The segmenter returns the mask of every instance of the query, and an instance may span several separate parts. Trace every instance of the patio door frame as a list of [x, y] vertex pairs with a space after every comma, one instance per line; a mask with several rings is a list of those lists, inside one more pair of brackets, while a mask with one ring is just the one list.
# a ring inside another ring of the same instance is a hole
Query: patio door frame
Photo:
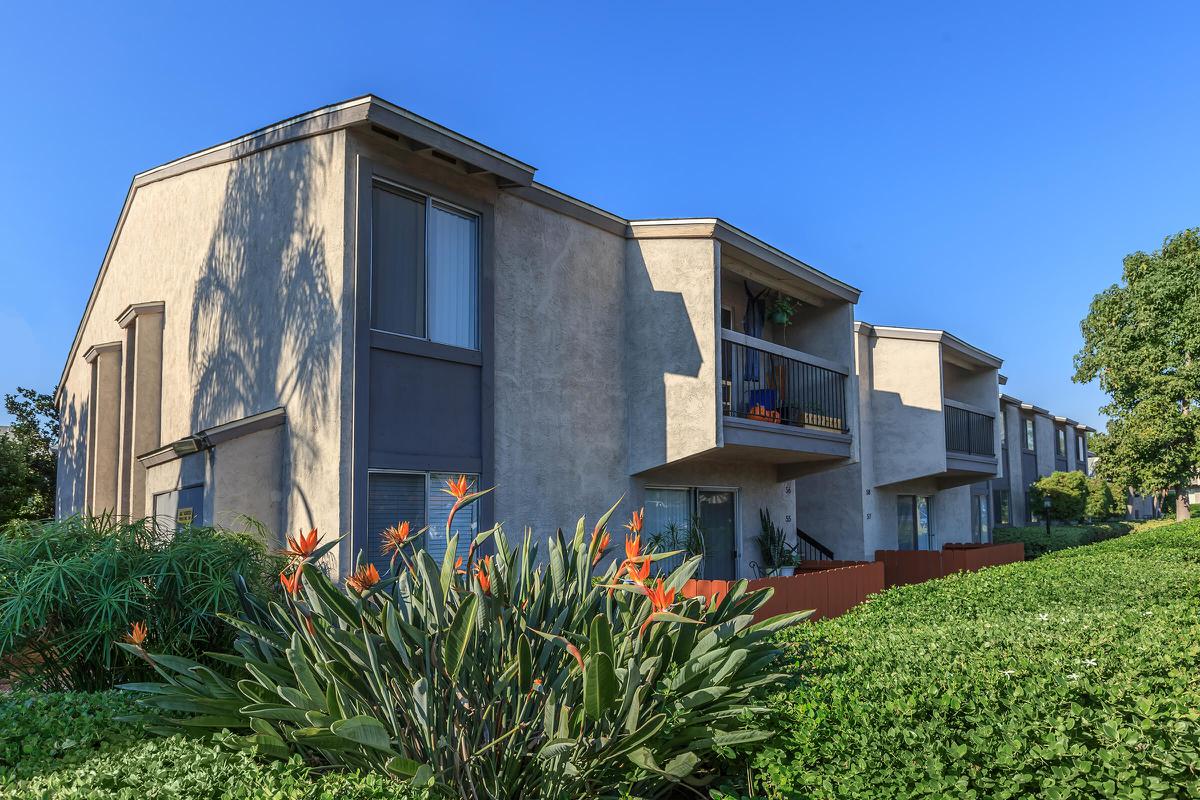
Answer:
[[[735, 577], [741, 574], [742, 549], [742, 531], [740, 507], [741, 503], [741, 487], [728, 486], [698, 485], [647, 484], [644, 488], [644, 493], [653, 490], [682, 491], [689, 491], [689, 504], [691, 516], [695, 517], [699, 516], [699, 497], [701, 492], [724, 492], [731, 493], [733, 497], [733, 549], [732, 553], [733, 571]], [[705, 541], [705, 549], [707, 558], [707, 541]]]

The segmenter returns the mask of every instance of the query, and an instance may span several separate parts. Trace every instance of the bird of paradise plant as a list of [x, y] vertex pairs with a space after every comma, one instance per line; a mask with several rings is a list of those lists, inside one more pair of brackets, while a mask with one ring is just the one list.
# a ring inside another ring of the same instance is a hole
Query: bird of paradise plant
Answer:
[[[234, 652], [219, 657], [238, 674], [234, 682], [183, 659], [150, 656], [162, 681], [135, 685], [147, 712], [137, 718], [159, 732], [228, 729], [222, 740], [271, 758], [299, 755], [311, 763], [378, 770], [459, 798], [661, 797], [684, 788], [698, 793], [715, 777], [717, 756], [767, 738], [754, 722], [760, 696], [774, 681], [772, 633], [807, 616], [799, 612], [752, 625], [752, 614], [768, 599], [770, 590], [748, 592], [745, 581], [734, 584], [719, 603], [684, 597], [680, 591], [699, 566], [696, 557], [647, 584], [650, 563], [676, 554], [641, 551], [640, 530], [633, 530], [624, 560], [597, 565], [612, 507], [588, 537], [581, 519], [572, 538], [558, 530], [541, 557], [530, 531], [510, 541], [498, 527], [475, 535], [468, 553], [486, 546], [491, 551], [463, 568], [453, 533], [440, 562], [408, 541], [402, 546], [414, 569], [381, 578], [361, 567], [341, 591], [315, 563], [337, 540], [315, 548], [297, 567], [298, 592], [264, 606], [248, 598], [244, 617], [228, 620], [242, 632]], [[461, 480], [447, 482], [457, 510], [481, 497]], [[194, 719], [179, 714], [185, 707], [202, 714]]]
[[301, 560], [310, 559], [317, 548], [319, 538], [318, 531], [314, 528], [307, 534], [299, 533], [294, 537], [288, 536], [287, 541], [287, 547], [282, 553], [292, 558]]

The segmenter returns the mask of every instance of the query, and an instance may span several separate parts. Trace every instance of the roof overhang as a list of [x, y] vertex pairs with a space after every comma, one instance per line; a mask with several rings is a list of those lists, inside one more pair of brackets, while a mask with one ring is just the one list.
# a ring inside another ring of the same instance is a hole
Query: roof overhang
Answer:
[[733, 258], [755, 265], [765, 265], [781, 271], [802, 282], [811, 291], [822, 298], [839, 300], [853, 304], [859, 302], [860, 290], [834, 278], [804, 262], [717, 218], [687, 218], [681, 219], [635, 220], [629, 222], [627, 236], [633, 239], [676, 238], [711, 238], [734, 250]]
[[855, 322], [855, 332], [882, 338], [902, 339], [916, 341], [936, 342], [942, 346], [943, 359], [969, 370], [998, 369], [1003, 365], [1002, 359], [970, 344], [943, 330], [874, 325], [860, 321]]

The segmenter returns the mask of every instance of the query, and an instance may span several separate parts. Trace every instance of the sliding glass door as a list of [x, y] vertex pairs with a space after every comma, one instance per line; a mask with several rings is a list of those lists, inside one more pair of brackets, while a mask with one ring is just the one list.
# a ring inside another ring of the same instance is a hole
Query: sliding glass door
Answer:
[[972, 543], [990, 543], [990, 527], [989, 494], [972, 494]]
[[933, 530], [932, 497], [919, 495], [899, 495], [897, 499], [898, 550], [937, 550], [936, 537]]
[[[704, 557], [697, 576], [706, 579], [731, 579], [737, 577], [737, 560], [736, 491], [727, 489], [679, 488], [646, 488], [644, 540], [658, 551], [681, 550], [690, 553], [702, 553]], [[686, 556], [682, 555], [672, 559], [657, 562], [664, 570], [678, 566]]]

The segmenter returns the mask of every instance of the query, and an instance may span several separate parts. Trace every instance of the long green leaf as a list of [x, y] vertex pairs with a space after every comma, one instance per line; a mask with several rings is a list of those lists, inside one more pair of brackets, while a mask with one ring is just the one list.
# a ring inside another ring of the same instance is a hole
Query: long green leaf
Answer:
[[588, 658], [585, 670], [584, 690], [585, 712], [592, 720], [600, 720], [615, 701], [619, 688], [611, 659], [606, 653], [598, 652]]
[[364, 715], [360, 715], [351, 718], [335, 721], [330, 727], [331, 732], [339, 737], [373, 749], [388, 752], [392, 751], [390, 737], [385, 726], [375, 718]]
[[455, 614], [444, 640], [443, 653], [444, 666], [451, 679], [457, 678], [467, 651], [473, 637], [476, 623], [476, 608], [478, 596], [473, 593], [466, 595]]

